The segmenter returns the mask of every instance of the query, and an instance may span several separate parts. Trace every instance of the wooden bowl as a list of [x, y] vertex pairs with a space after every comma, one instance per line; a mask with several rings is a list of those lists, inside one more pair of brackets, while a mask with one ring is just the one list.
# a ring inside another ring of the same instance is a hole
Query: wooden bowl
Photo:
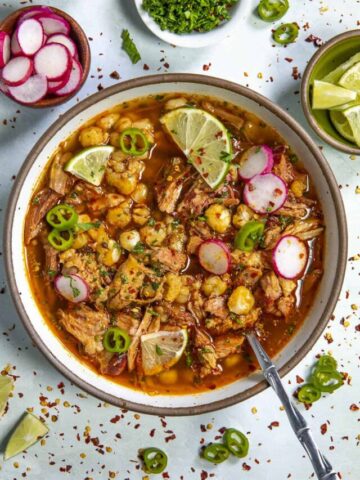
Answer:
[[[73, 18], [63, 11], [54, 7], [50, 7], [52, 11], [62, 17], [69, 22], [71, 28], [70, 35], [72, 39], [78, 47], [79, 61], [83, 69], [83, 75], [77, 90], [70, 94], [65, 96], [58, 96], [50, 95], [33, 104], [26, 104], [25, 106], [32, 108], [42, 108], [53, 107], [65, 103], [77, 93], [82, 87], [88, 76], [91, 62], [91, 55], [89, 43], [85, 33], [79, 24]], [[7, 32], [11, 35], [15, 29], [15, 26], [20, 16], [25, 12], [33, 8], [33, 5], [16, 10], [0, 22], [0, 30]], [[9, 96], [14, 102], [21, 104], [11, 97]]]

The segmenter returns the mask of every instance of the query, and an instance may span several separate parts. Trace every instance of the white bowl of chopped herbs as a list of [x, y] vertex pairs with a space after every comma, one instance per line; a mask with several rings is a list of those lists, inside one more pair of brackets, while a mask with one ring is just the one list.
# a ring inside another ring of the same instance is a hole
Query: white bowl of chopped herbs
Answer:
[[219, 42], [231, 34], [234, 29], [239, 26], [239, 21], [245, 18], [250, 10], [250, 0], [244, 0], [197, 0], [134, 0], [139, 14], [146, 26], [159, 38], [173, 45], [191, 48], [205, 47]]

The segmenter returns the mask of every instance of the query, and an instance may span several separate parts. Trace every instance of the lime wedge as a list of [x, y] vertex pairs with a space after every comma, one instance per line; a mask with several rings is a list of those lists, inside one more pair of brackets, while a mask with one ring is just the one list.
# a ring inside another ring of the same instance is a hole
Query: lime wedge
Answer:
[[312, 107], [315, 109], [329, 109], [329, 108], [353, 101], [357, 98], [357, 92], [325, 82], [319, 80], [315, 80], [313, 86]]
[[6, 446], [4, 457], [5, 461], [24, 451], [34, 444], [49, 432], [45, 424], [40, 421], [37, 417], [29, 413], [26, 413], [12, 434]]
[[9, 397], [11, 392], [13, 388], [13, 381], [11, 377], [0, 375], [0, 417], [4, 414]]
[[360, 97], [359, 99], [340, 105], [333, 107], [330, 108], [330, 110], [339, 111], [343, 111], [348, 109], [354, 106], [359, 105], [360, 105]]
[[225, 178], [230, 166], [232, 150], [231, 142], [226, 127], [216, 118], [204, 110], [192, 108], [178, 108], [164, 115], [160, 120], [174, 141], [201, 175], [211, 188], [215, 188], [219, 186]]
[[178, 331], [161, 331], [144, 335], [141, 338], [142, 365], [145, 375], [155, 375], [166, 369], [170, 368], [178, 362], [184, 351], [187, 343], [188, 337], [187, 331], [183, 329]]
[[85, 181], [93, 185], [98, 186], [101, 184], [105, 171], [106, 165], [111, 155], [115, 149], [113, 146], [109, 146], [97, 146], [85, 149], [71, 159], [65, 166], [64, 170]]
[[335, 128], [341, 136], [348, 140], [349, 141], [355, 143], [355, 140], [353, 132], [348, 121], [343, 112], [337, 111], [330, 111], [330, 118]]
[[351, 128], [356, 145], [360, 147], [360, 106], [358, 105], [344, 111], [343, 113], [347, 120]]
[[352, 90], [356, 90], [354, 91], [360, 92], [360, 62], [359, 62], [355, 64], [342, 75], [338, 83], [343, 87]]
[[323, 81], [337, 84], [345, 72], [352, 67], [355, 63], [360, 62], [360, 53], [357, 53], [354, 55], [348, 60], [340, 65], [335, 69], [329, 73], [322, 79]]

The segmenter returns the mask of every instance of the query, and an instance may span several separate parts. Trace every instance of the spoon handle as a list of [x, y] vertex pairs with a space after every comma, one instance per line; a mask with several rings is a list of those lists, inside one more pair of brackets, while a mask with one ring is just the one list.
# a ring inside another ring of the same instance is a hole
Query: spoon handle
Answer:
[[279, 375], [275, 366], [264, 350], [254, 333], [248, 333], [247, 339], [251, 346], [263, 371], [264, 376], [277, 395], [283, 405], [293, 430], [311, 460], [314, 470], [319, 480], [334, 480], [339, 479], [334, 471], [330, 463], [320, 451], [315, 442], [309, 427], [304, 418], [295, 406], [290, 400], [283, 386]]

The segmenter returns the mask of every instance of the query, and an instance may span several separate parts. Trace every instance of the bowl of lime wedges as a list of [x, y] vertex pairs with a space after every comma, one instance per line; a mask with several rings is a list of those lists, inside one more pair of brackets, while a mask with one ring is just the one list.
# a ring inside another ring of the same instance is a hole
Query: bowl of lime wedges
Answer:
[[311, 59], [305, 71], [302, 82], [301, 95], [303, 110], [308, 121], [316, 133], [326, 142], [338, 150], [355, 155], [360, 155], [360, 30], [354, 30], [336, 36], [321, 47]]

